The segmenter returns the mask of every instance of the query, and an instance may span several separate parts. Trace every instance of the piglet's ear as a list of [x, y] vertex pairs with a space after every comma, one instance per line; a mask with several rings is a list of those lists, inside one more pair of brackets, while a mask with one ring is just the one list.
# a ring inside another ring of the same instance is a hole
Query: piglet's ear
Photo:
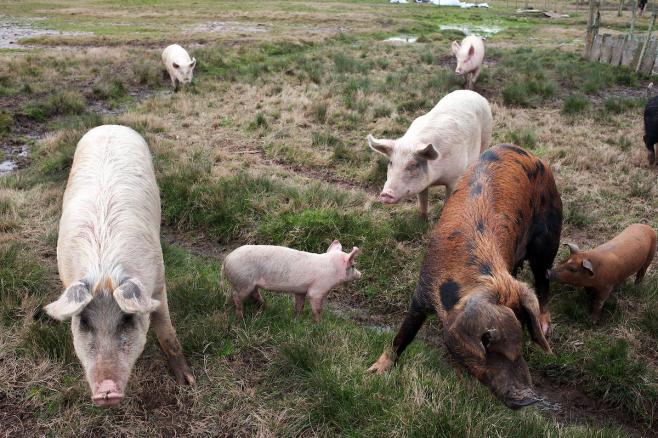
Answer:
[[57, 301], [56, 301], [44, 307], [45, 311], [53, 318], [61, 321], [66, 320], [82, 312], [83, 308], [93, 299], [88, 287], [85, 283], [79, 281], [72, 284], [64, 291]]
[[528, 320], [528, 329], [533, 340], [537, 344], [548, 353], [552, 355], [552, 350], [545, 337], [541, 328], [539, 306], [537, 298], [535, 294], [527, 285], [523, 284], [519, 293], [520, 306], [526, 315]]
[[468, 54], [469, 57], [474, 55], [474, 46], [471, 45], [469, 49]]
[[359, 248], [357, 247], [353, 247], [352, 251], [348, 254], [346, 256], [346, 260], [348, 264], [353, 264], [354, 262], [354, 258], [361, 252]]
[[579, 252], [580, 251], [579, 246], [573, 243], [564, 243], [569, 249], [571, 254], [574, 254]]
[[180, 64], [174, 63], [172, 64], [173, 68], [178, 69], [179, 69], [180, 66], [178, 65]]
[[327, 250], [327, 253], [333, 251], [342, 251], [342, 246], [340, 242], [338, 240], [334, 240], [330, 245]]
[[370, 148], [379, 153], [388, 157], [392, 154], [395, 146], [395, 141], [388, 139], [375, 139], [372, 135], [368, 134], [367, 138]]
[[460, 47], [460, 43], [456, 42], [458, 41], [453, 41], [451, 48], [453, 54], [455, 54], [459, 51]]
[[590, 275], [594, 275], [593, 268], [593, 266], [590, 260], [588, 259], [583, 259], [582, 262], [582, 266], [588, 271]]
[[144, 314], [153, 312], [159, 307], [160, 303], [158, 300], [153, 300], [151, 297], [147, 296], [143, 285], [136, 278], [131, 278], [121, 283], [122, 284], [113, 291], [113, 295], [117, 303], [123, 312], [131, 314], [138, 313]]
[[196, 60], [197, 59], [193, 58], [191, 63], [190, 66], [193, 70], [195, 68], [196, 64]]

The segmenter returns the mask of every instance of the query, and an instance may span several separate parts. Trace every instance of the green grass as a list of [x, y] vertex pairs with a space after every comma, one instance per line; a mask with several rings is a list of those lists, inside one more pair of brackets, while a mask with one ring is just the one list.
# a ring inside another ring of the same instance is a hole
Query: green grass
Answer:
[[[418, 218], [415, 201], [384, 207], [375, 200], [386, 178], [387, 161], [367, 148], [366, 133], [395, 139], [450, 91], [464, 87], [456, 75], [448, 44], [462, 35], [438, 29], [438, 24], [497, 24], [505, 30], [487, 40], [487, 65], [475, 87], [494, 105], [495, 135], [537, 153], [553, 167], [564, 204], [563, 240], [573, 239], [586, 246], [600, 243], [628, 224], [646, 217], [655, 226], [655, 173], [635, 163], [641, 142], [638, 114], [646, 99], [617, 97], [645, 84], [629, 70], [585, 62], [572, 49], [569, 26], [584, 26], [582, 10], [567, 20], [550, 20], [519, 17], [499, 1], [489, 10], [462, 10], [366, 1], [313, 4], [214, 2], [203, 0], [183, 9], [170, 0], [132, 0], [113, 5], [98, 1], [73, 16], [59, 5], [8, 4], [8, 13], [47, 16], [44, 27], [92, 31], [95, 35], [35, 39], [37, 43], [111, 46], [77, 50], [65, 62], [48, 48], [27, 53], [0, 52], [0, 96], [13, 104], [0, 114], [0, 136], [12, 144], [25, 143], [16, 129], [25, 119], [46, 137], [35, 142], [28, 170], [0, 179], [0, 229], [13, 244], [0, 243], [0, 302], [2, 358], [0, 372], [11, 377], [0, 384], [4, 418], [20, 418], [25, 435], [74, 435], [86, 430], [101, 434], [124, 429], [141, 435], [213, 433], [295, 436], [627, 436], [621, 425], [648, 436], [655, 429], [656, 373], [654, 341], [656, 336], [655, 271], [650, 269], [645, 286], [624, 286], [606, 303], [600, 325], [590, 323], [590, 301], [583, 291], [561, 286], [552, 287], [551, 308], [555, 331], [550, 342], [557, 356], [546, 356], [533, 347], [523, 347], [533, 373], [542, 373], [556, 395], [574, 387], [614, 412], [581, 422], [572, 419], [592, 414], [567, 401], [568, 415], [555, 416], [535, 408], [509, 412], [473, 379], [458, 380], [441, 347], [421, 340], [441, 336], [434, 322], [406, 351], [397, 368], [383, 377], [363, 372], [390, 341], [412, 294], [429, 235], [443, 206], [442, 190], [431, 189], [429, 224]], [[170, 311], [180, 339], [199, 383], [194, 389], [176, 387], [153, 335], [136, 367], [122, 409], [106, 411], [91, 407], [84, 377], [72, 347], [69, 324], [52, 321], [39, 308], [61, 292], [54, 256], [59, 205], [77, 141], [90, 127], [103, 123], [125, 123], [137, 129], [151, 145], [160, 188], [165, 236], [164, 250]], [[324, 251], [334, 238], [363, 250], [356, 262], [364, 278], [333, 290], [328, 299], [333, 308], [355, 310], [336, 312], [326, 307], [321, 325], [312, 324], [308, 308], [302, 320], [294, 320], [291, 297], [264, 291], [267, 307], [259, 312], [249, 302], [244, 323], [237, 323], [218, 270], [224, 254], [243, 243], [279, 244], [316, 252]], [[198, 60], [194, 86], [173, 95], [162, 75], [158, 49], [175, 34]], [[241, 22], [267, 23], [273, 33], [195, 33], [182, 30], [217, 16], [219, 8]], [[380, 42], [399, 33], [420, 36], [419, 43], [399, 46]], [[557, 112], [564, 107], [566, 115], [585, 111], [589, 117], [563, 119]], [[102, 115], [96, 110], [110, 106], [119, 115]], [[137, 14], [150, 14], [146, 24], [135, 22]], [[593, 103], [580, 108], [571, 96]], [[588, 128], [587, 138], [578, 137], [581, 124]], [[551, 39], [533, 42], [551, 29]], [[2, 424], [11, 434], [18, 424]]]
[[580, 95], [571, 95], [566, 98], [563, 103], [562, 112], [563, 114], [572, 116], [576, 115], [580, 115], [584, 113], [591, 105], [589, 100], [587, 97]]

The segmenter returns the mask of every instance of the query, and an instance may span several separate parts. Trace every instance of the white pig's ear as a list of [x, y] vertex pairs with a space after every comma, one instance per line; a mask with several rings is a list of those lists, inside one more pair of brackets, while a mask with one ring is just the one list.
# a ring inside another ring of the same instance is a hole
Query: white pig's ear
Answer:
[[173, 68], [178, 69], [179, 69], [180, 66], [178, 65], [180, 64], [174, 63], [172, 64]]
[[190, 66], [193, 70], [195, 68], [196, 64], [196, 60], [197, 59], [193, 58], [191, 63]]
[[348, 254], [346, 254], [346, 260], [348, 265], [350, 265], [354, 263], [354, 258], [361, 252], [359, 248], [357, 247], [353, 247], [352, 251]]
[[337, 251], [342, 251], [342, 247], [341, 243], [337, 240], [334, 240], [328, 248], [327, 250], [327, 254], [328, 252]]
[[468, 52], [468, 56], [470, 57], [474, 55], [474, 51], [475, 49], [473, 45], [471, 45]]
[[452, 49], [452, 53], [455, 54], [459, 51], [460, 47], [460, 43], [456, 41], [453, 41], [451, 48]]
[[436, 150], [432, 144], [428, 144], [423, 146], [416, 150], [415, 155], [420, 158], [428, 160], [435, 160], [440, 157], [440, 153]]
[[122, 284], [113, 291], [113, 295], [117, 303], [123, 312], [131, 314], [138, 313], [144, 314], [153, 312], [159, 307], [160, 303], [158, 300], [153, 300], [151, 297], [147, 296], [143, 286], [140, 281], [134, 278], [131, 278], [121, 283]]
[[570, 254], [574, 254], [579, 252], [580, 251], [579, 246], [573, 243], [564, 243], [569, 249], [570, 250]]
[[82, 312], [84, 308], [93, 298], [86, 283], [79, 281], [70, 285], [61, 295], [59, 299], [48, 305], [43, 309], [53, 318], [61, 321], [66, 320]]
[[394, 140], [384, 139], [377, 139], [373, 137], [370, 133], [367, 137], [368, 142], [371, 149], [384, 155], [389, 158], [394, 148], [395, 144]]

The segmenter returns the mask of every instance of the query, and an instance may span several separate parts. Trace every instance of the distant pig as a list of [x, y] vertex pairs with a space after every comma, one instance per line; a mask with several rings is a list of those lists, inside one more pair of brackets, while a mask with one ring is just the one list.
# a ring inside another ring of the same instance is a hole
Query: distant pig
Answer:
[[361, 273], [354, 267], [354, 259], [360, 250], [355, 246], [350, 253], [343, 253], [341, 243], [334, 239], [326, 253], [320, 254], [304, 252], [280, 246], [260, 245], [246, 245], [238, 248], [226, 256], [223, 265], [223, 273], [233, 287], [233, 298], [238, 320], [243, 318], [243, 302], [249, 296], [261, 306], [265, 305], [258, 288], [281, 292], [289, 292], [295, 294], [295, 310], [298, 317], [303, 311], [306, 296], [308, 296], [315, 321], [319, 322], [324, 300], [330, 290], [338, 284], [361, 278]]
[[656, 163], [655, 144], [658, 143], [658, 96], [655, 96], [649, 100], [644, 111], [644, 123], [645, 133], [643, 138], [647, 149], [647, 156], [649, 165], [653, 165]]
[[468, 166], [477, 159], [481, 152], [489, 147], [492, 133], [492, 114], [487, 100], [476, 92], [464, 90], [459, 90], [448, 94], [440, 100], [430, 112], [415, 119], [403, 136], [397, 139], [376, 139], [371, 134], [367, 137], [370, 148], [389, 158], [386, 183], [379, 197], [381, 202], [389, 204], [397, 203], [413, 195], [418, 195], [418, 203], [421, 216], [427, 220], [428, 208], [428, 190], [430, 186], [445, 185], [447, 196], [452, 193], [458, 180]]
[[170, 319], [165, 282], [163, 259], [160, 242], [160, 199], [148, 145], [138, 133], [126, 126], [106, 125], [89, 130], [78, 143], [64, 196], [57, 245], [58, 272], [65, 289], [59, 299], [45, 307], [46, 312], [55, 319], [66, 320], [70, 318], [75, 351], [83, 367], [96, 405], [106, 407], [118, 404], [122, 400], [133, 366], [143, 350], [151, 321], [160, 344], [179, 383], [194, 384], [194, 378], [188, 366]]
[[193, 77], [193, 72], [196, 65], [196, 59], [190, 57], [187, 51], [178, 44], [174, 44], [165, 48], [162, 54], [162, 60], [170, 77], [174, 90], [177, 91], [180, 83], [186, 84], [191, 82]]
[[579, 287], [583, 287], [593, 296], [592, 321], [597, 322], [600, 317], [603, 305], [610, 295], [614, 287], [620, 284], [631, 275], [636, 274], [635, 284], [639, 284], [643, 278], [656, 253], [656, 233], [650, 226], [642, 224], [634, 224], [629, 226], [613, 239], [589, 251], [582, 251], [573, 243], [566, 244], [570, 250], [569, 258], [553, 270], [547, 270], [548, 279]]
[[455, 72], [458, 75], [465, 75], [466, 81], [465, 85], [467, 89], [473, 89], [476, 80], [480, 73], [485, 52], [483, 40], [477, 36], [471, 35], [466, 37], [462, 40], [461, 45], [455, 40], [452, 44], [452, 52], [455, 56], [457, 60], [457, 66]]

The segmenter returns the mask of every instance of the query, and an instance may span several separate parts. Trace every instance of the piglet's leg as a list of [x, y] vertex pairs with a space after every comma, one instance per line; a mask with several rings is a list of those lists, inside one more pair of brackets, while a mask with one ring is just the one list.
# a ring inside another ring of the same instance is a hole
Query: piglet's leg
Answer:
[[295, 314], [298, 319], [302, 316], [305, 303], [306, 294], [295, 294]]
[[596, 289], [594, 292], [594, 299], [592, 311], [592, 322], [596, 324], [599, 320], [601, 315], [603, 306], [609, 297], [612, 291], [613, 287], [608, 287], [603, 289]]
[[251, 292], [250, 296], [256, 303], [259, 308], [264, 308], [265, 306], [265, 302], [261, 294], [260, 293], [258, 288], [256, 288]]
[[321, 314], [324, 302], [324, 293], [315, 295], [311, 295], [309, 292], [309, 299], [314, 320], [318, 324], [321, 320]]
[[160, 307], [151, 315], [152, 324], [160, 345], [168, 360], [168, 363], [174, 375], [179, 383], [192, 385], [196, 382], [191, 370], [183, 354], [182, 349], [171, 321], [168, 308], [166, 290], [163, 288]]

